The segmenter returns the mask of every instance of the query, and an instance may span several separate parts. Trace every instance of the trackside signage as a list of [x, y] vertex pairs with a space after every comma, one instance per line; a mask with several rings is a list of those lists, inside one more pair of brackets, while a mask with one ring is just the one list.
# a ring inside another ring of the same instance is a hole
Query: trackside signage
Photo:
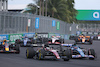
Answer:
[[35, 36], [35, 33], [24, 33], [24, 35], [22, 36], [33, 37], [34, 34]]
[[30, 27], [31, 23], [31, 19], [28, 19], [28, 27]]
[[23, 34], [10, 34], [9, 37], [9, 41], [10, 39], [12, 43], [14, 43], [16, 39], [22, 39], [21, 36], [22, 38]]
[[57, 22], [57, 24], [56, 29], [59, 30], [60, 28], [60, 22]]
[[39, 29], [39, 18], [36, 18], [35, 23], [35, 28], [38, 29]]
[[8, 34], [4, 34], [6, 35], [0, 35], [0, 40], [2, 40], [7, 39], [8, 41]]
[[52, 21], [52, 26], [55, 26], [55, 20]]
[[87, 20], [100, 21], [100, 10], [78, 10], [78, 12], [77, 17], [76, 15], [77, 20]]

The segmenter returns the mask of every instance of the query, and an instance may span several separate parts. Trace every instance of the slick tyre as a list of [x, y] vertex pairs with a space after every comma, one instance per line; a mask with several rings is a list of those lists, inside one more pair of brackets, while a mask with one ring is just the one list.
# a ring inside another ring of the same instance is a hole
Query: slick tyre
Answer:
[[20, 42], [20, 39], [16, 39], [15, 42], [17, 44], [21, 43]]
[[38, 58], [39, 60], [43, 60], [45, 57], [45, 51], [46, 50], [42, 49], [40, 50], [39, 50], [38, 54]]
[[91, 45], [93, 41], [90, 39], [89, 44]]
[[71, 51], [72, 50], [69, 49], [65, 50], [64, 54], [66, 55], [66, 58], [64, 58], [64, 61], [69, 61], [71, 57], [72, 56]]
[[77, 36], [75, 39], [75, 44], [77, 44], [78, 38]]
[[32, 47], [28, 47], [30, 48], [27, 48], [26, 53], [26, 57], [29, 58], [33, 58], [34, 57], [36, 53], [34, 49]]
[[[95, 58], [95, 53], [94, 49], [89, 49], [88, 51], [88, 55], [93, 55]], [[90, 60], [94, 60], [94, 58], [89, 58]]]
[[18, 54], [20, 53], [20, 48], [19, 43], [18, 45], [17, 43], [15, 48], [17, 52], [14, 53]]

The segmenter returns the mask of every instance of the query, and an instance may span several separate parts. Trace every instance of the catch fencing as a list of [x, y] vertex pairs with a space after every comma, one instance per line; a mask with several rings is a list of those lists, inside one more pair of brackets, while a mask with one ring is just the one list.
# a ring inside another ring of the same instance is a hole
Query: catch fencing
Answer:
[[55, 33], [64, 34], [62, 35], [69, 34], [75, 34], [77, 30], [76, 28], [77, 24], [71, 24], [64, 22], [60, 20], [49, 17], [41, 16], [33, 14], [20, 13], [12, 12], [6, 12], [0, 11], [0, 34], [9, 34], [20, 33], [24, 33], [29, 32], [27, 33], [32, 32], [42, 32]]
[[81, 31], [92, 32], [100, 32], [100, 23], [83, 23], [85, 24], [81, 23], [79, 25], [78, 23], [79, 29], [77, 30]]

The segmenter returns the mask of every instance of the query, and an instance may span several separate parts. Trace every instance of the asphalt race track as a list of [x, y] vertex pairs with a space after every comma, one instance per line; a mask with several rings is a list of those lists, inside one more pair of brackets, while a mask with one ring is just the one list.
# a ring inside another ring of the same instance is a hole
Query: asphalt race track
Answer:
[[[70, 61], [56, 60], [58, 61], [54, 60], [41, 60], [31, 59], [27, 59], [25, 54], [26, 50], [26, 47], [22, 47], [20, 48], [21, 50], [20, 54], [13, 54], [9, 53], [3, 54], [5, 53], [2, 54], [1, 52], [0, 57], [0, 67], [100, 67], [100, 41], [93, 41], [93, 44], [91, 45], [86, 45], [78, 44], [82, 47], [84, 47], [88, 49], [88, 48], [92, 48], [96, 50], [95, 51], [97, 54], [97, 58], [94, 60], [90, 60], [87, 58], [88, 59], [83, 58], [85, 59], [71, 59]], [[75, 41], [69, 41], [69, 40], [67, 42], [72, 43]]]

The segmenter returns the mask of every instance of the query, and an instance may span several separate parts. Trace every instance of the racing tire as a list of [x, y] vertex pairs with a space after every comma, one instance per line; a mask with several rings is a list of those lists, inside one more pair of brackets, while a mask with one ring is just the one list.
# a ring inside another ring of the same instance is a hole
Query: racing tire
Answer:
[[78, 37], [77, 37], [73, 40], [75, 40], [75, 44], [77, 44], [77, 43], [78, 39], [77, 41]]
[[16, 39], [15, 42], [16, 44], [20, 44], [21, 39], [20, 41], [20, 39]]
[[28, 47], [30, 48], [27, 48], [26, 53], [26, 57], [29, 58], [33, 58], [34, 57], [36, 53], [34, 49], [32, 47]]
[[91, 45], [93, 41], [90, 39], [89, 44]]
[[[89, 49], [88, 51], [88, 55], [93, 55], [95, 58], [95, 53], [94, 49]], [[94, 58], [89, 58], [90, 60], [94, 60]]]
[[8, 46], [11, 48], [13, 48], [13, 44], [12, 44]]
[[39, 61], [40, 60], [44, 60], [45, 56], [45, 51], [46, 50], [42, 49], [40, 51], [39, 49], [38, 56]]
[[64, 39], [61, 39], [61, 43], [64, 44]]
[[0, 44], [0, 51], [2, 48], [2, 44]]
[[68, 49], [64, 51], [64, 53], [66, 56], [66, 58], [64, 58], [64, 61], [69, 61], [72, 56], [71, 51], [72, 50]]
[[20, 52], [20, 48], [19, 44], [16, 44], [15, 50], [17, 51], [14, 53], [19, 54]]
[[75, 36], [70, 36], [69, 39], [71, 40], [75, 40]]
[[65, 43], [65, 40], [63, 38], [63, 43]]
[[77, 44], [77, 40], [75, 40], [75, 44]]

